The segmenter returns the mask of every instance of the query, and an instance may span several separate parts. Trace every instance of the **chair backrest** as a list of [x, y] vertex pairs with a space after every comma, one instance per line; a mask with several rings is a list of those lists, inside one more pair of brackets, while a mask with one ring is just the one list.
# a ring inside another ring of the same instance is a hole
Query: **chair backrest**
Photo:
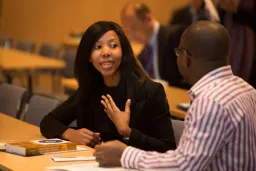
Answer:
[[62, 57], [62, 59], [66, 62], [66, 66], [62, 71], [62, 75], [67, 78], [73, 78], [74, 76], [73, 72], [74, 70], [74, 65], [76, 54], [76, 50], [74, 49], [66, 49], [63, 54]]
[[15, 48], [19, 50], [28, 52], [33, 53], [35, 50], [35, 42], [33, 41], [18, 40], [17, 42], [16, 40], [15, 47]]
[[3, 83], [3, 84], [0, 85], [0, 112], [11, 116], [17, 118], [19, 118], [22, 109], [27, 102], [29, 98], [29, 93], [26, 89], [15, 85]]
[[171, 119], [172, 124], [174, 131], [174, 132], [176, 143], [177, 144], [179, 143], [181, 135], [182, 135], [184, 127], [184, 121], [177, 120]]
[[57, 58], [58, 54], [59, 54], [59, 50], [60, 50], [58, 46], [53, 45], [45, 43], [41, 45], [38, 53], [39, 55], [47, 57]]
[[24, 121], [34, 125], [39, 126], [41, 121], [43, 118], [45, 116], [54, 109], [60, 104], [60, 102], [56, 100], [51, 98], [38, 95], [33, 95], [30, 100], [28, 106], [26, 113], [25, 111]]
[[10, 37], [6, 35], [1, 35], [0, 38], [0, 46], [2, 46], [8, 49], [12, 47], [11, 46], [12, 41], [11, 37]]
[[75, 120], [69, 124], [69, 128], [70, 127], [76, 128], [77, 126], [77, 120]]

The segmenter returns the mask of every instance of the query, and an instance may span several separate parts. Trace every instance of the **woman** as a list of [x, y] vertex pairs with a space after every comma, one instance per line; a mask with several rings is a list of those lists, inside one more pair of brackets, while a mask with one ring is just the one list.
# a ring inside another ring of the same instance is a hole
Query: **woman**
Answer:
[[[93, 147], [103, 141], [115, 140], [120, 140], [129, 145], [146, 150], [155, 150], [161, 152], [176, 148], [175, 140], [172, 125], [169, 118], [170, 117], [169, 108], [163, 86], [150, 80], [134, 56], [130, 43], [119, 25], [113, 22], [101, 21], [90, 26], [85, 32], [79, 45], [76, 57], [74, 73], [79, 85], [78, 90], [68, 100], [44, 117], [40, 125], [41, 133], [48, 138], [58, 137], [72, 141], [80, 144], [84, 144]], [[76, 130], [68, 127], [69, 124], [76, 119], [78, 128]]]

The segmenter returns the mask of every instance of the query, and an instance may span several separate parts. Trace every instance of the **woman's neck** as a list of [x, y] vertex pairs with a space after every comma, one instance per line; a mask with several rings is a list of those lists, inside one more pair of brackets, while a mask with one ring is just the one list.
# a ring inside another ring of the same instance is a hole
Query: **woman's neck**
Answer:
[[114, 87], [118, 85], [120, 81], [120, 72], [118, 72], [113, 75], [108, 77], [104, 77], [104, 84], [109, 87]]

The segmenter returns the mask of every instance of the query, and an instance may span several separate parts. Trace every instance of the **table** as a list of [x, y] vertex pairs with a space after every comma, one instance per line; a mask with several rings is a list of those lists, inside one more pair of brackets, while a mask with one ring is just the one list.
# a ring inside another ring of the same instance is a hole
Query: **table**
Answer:
[[[189, 98], [187, 92], [189, 90], [186, 90], [170, 86], [166, 87], [165, 86], [165, 90], [168, 101], [170, 107], [170, 111], [173, 116], [183, 119], [185, 118], [186, 112], [177, 108], [177, 104], [182, 103], [189, 103]], [[71, 90], [76, 90], [78, 86], [77, 81], [74, 79], [62, 79], [62, 83], [63, 87], [67, 88]]]
[[[15, 142], [25, 140], [25, 141], [43, 139], [45, 138], [41, 135], [38, 127], [34, 126], [1, 113], [0, 114], [0, 142]], [[15, 171], [28, 171], [32, 170], [43, 171], [45, 167], [52, 166], [64, 165], [75, 164], [86, 163], [85, 161], [73, 162], [54, 162], [49, 158], [54, 154], [49, 154], [45, 155], [29, 157], [24, 157], [0, 151], [0, 164]], [[94, 151], [92, 148], [86, 147], [90, 149], [87, 151], [71, 152], [59, 153], [56, 155], [61, 156], [91, 156]], [[87, 161], [90, 162], [95, 162], [93, 161]], [[84, 147], [86, 146], [81, 146]]]
[[[0, 47], [0, 69], [7, 73], [11, 71], [18, 70], [20, 71], [27, 70], [31, 72], [35, 70], [45, 69], [54, 70], [58, 70], [64, 68], [66, 64], [63, 60], [56, 59], [39, 56], [40, 55], [25, 52], [13, 49], [6, 49], [2, 47]], [[32, 91], [32, 77], [30, 73], [28, 76], [28, 88], [31, 93]], [[9, 82], [11, 82], [10, 79]]]
[[180, 103], [189, 103], [190, 99], [189, 101], [188, 93], [187, 95], [188, 90], [182, 89], [176, 87], [168, 86], [169, 87], [165, 87], [165, 91], [170, 108], [170, 111], [173, 116], [183, 119], [185, 118], [186, 112], [177, 108], [177, 105]]

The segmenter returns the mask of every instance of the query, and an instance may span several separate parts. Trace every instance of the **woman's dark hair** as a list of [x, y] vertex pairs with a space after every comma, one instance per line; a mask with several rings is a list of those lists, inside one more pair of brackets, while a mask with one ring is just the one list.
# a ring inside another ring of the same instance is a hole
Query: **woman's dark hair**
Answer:
[[143, 69], [141, 65], [135, 57], [130, 43], [128, 39], [122, 29], [119, 25], [113, 22], [105, 21], [100, 21], [91, 25], [85, 32], [82, 38], [77, 51], [74, 67], [74, 75], [78, 82], [79, 88], [82, 94], [83, 98], [87, 97], [88, 93], [92, 87], [96, 86], [99, 84], [103, 84], [103, 79], [102, 75], [98, 72], [90, 61], [92, 50], [97, 40], [107, 32], [111, 30], [115, 31], [119, 39], [122, 50], [122, 57], [120, 67], [119, 66], [121, 79], [125, 80], [129, 77], [133, 77], [135, 79], [140, 83], [143, 83], [147, 76], [146, 72]]

